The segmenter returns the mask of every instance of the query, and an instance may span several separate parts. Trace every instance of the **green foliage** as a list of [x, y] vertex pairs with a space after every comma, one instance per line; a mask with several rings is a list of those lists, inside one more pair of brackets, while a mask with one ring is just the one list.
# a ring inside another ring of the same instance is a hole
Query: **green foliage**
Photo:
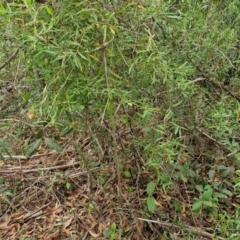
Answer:
[[152, 181], [148, 183], [147, 188], [147, 196], [148, 194], [147, 201], [147, 205], [148, 209], [150, 212], [154, 212], [156, 208], [155, 200], [153, 196], [152, 195], [154, 192], [156, 186], [154, 182]]
[[28, 149], [26, 153], [26, 157], [29, 158], [37, 151], [40, 146], [42, 139], [38, 139], [33, 143], [32, 144], [29, 149]]
[[0, 157], [3, 161], [4, 159], [3, 154], [8, 154], [11, 158], [11, 155], [9, 151], [9, 149], [13, 149], [12, 148], [11, 144], [7, 141], [1, 138], [0, 139]]
[[[21, 46], [19, 54], [22, 78], [17, 89], [20, 102], [17, 108], [26, 109], [36, 109], [35, 123], [42, 124], [44, 129], [49, 126], [54, 126], [60, 129], [59, 137], [76, 132], [76, 125], [96, 140], [96, 135], [101, 136], [99, 145], [104, 146], [108, 135], [112, 130], [114, 136], [123, 129], [131, 132], [132, 141], [120, 147], [137, 150], [145, 160], [144, 164], [155, 180], [147, 184], [147, 207], [150, 212], [156, 212], [155, 200], [153, 196], [156, 187], [154, 182], [158, 183], [165, 194], [174, 193], [174, 198], [178, 199], [177, 190], [186, 185], [196, 195], [190, 200], [191, 208], [194, 213], [212, 214], [224, 224], [220, 200], [239, 196], [239, 171], [235, 172], [240, 160], [239, 109], [240, 96], [239, 89], [239, 34], [240, 24], [239, 13], [240, 5], [238, 0], [228, 1], [136, 1], [70, 1], [72, 0], [50, 2], [45, 4], [25, 0], [8, 3], [0, 3], [0, 29], [5, 35], [0, 40], [0, 46], [8, 50]], [[43, 134], [34, 137], [25, 154], [30, 158], [39, 148], [43, 138]], [[45, 144], [50, 148], [61, 152], [62, 148], [53, 137], [45, 137]], [[0, 158], [5, 154], [10, 155], [10, 146], [6, 140], [0, 139]], [[113, 240], [117, 230], [116, 224], [112, 223], [105, 235]], [[8, 64], [3, 70], [3, 78], [7, 79], [8, 73], [14, 70], [13, 64]], [[131, 171], [122, 167], [121, 173], [129, 181], [132, 177]], [[225, 212], [227, 227], [235, 225], [233, 219]], [[119, 150], [124, 167], [124, 160], [128, 158], [127, 151]], [[218, 226], [226, 238], [234, 235], [225, 229]], [[10, 54], [3, 52], [0, 56], [4, 63]], [[58, 179], [55, 175], [50, 185], [51, 190]], [[181, 205], [176, 201], [171, 205], [177, 209]], [[64, 178], [67, 189], [71, 187], [70, 183]], [[102, 130], [104, 124], [111, 127]], [[141, 132], [138, 136], [136, 129]]]
[[45, 138], [45, 142], [48, 147], [57, 151], [60, 152], [63, 150], [61, 146], [57, 143], [57, 141], [51, 138]]
[[117, 227], [116, 223], [112, 223], [110, 227], [111, 228], [109, 228], [104, 231], [104, 235], [107, 239], [112, 240], [121, 238], [121, 236], [122, 230], [117, 228]]
[[[26, 157], [29, 158], [35, 153], [36, 153], [40, 146], [42, 142], [42, 137], [38, 138], [36, 135], [36, 140], [32, 143], [26, 152]], [[45, 142], [46, 146], [59, 152], [62, 152], [63, 149], [62, 148], [58, 143], [57, 141], [51, 138], [45, 138]]]
[[201, 211], [202, 207], [203, 206], [214, 207], [214, 205], [212, 201], [213, 189], [209, 185], [205, 187], [204, 190], [203, 194], [197, 199], [196, 199], [194, 203], [193, 202], [192, 211], [195, 213], [199, 213]]

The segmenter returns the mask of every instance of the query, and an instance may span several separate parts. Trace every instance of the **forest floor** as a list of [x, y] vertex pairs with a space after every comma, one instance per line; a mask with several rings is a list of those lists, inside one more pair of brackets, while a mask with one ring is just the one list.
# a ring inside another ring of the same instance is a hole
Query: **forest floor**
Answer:
[[[2, 94], [2, 114], [0, 122], [1, 126], [0, 137], [2, 142], [1, 146], [2, 154], [0, 173], [0, 184], [1, 188], [0, 199], [0, 239], [42, 239], [46, 240], [71, 239], [187, 239], [213, 239], [215, 233], [215, 224], [214, 219], [208, 219], [205, 214], [194, 215], [191, 210], [191, 202], [195, 196], [189, 191], [187, 183], [176, 185], [174, 191], [165, 191], [159, 187], [154, 193], [156, 208], [155, 213], [150, 213], [147, 208], [146, 200], [148, 196], [146, 190], [150, 179], [155, 179], [153, 171], [147, 170], [142, 150], [131, 147], [132, 133], [121, 127], [118, 132], [118, 149], [125, 147], [124, 156], [120, 156], [123, 168], [121, 172], [121, 185], [118, 184], [116, 166], [112, 159], [113, 151], [109, 146], [111, 140], [91, 135], [81, 130], [80, 126], [76, 128], [74, 134], [70, 133], [66, 136], [60, 136], [59, 130], [53, 127], [46, 127], [47, 136], [52, 135], [63, 148], [61, 152], [52, 151], [43, 142], [36, 153], [29, 158], [25, 156], [26, 149], [33, 137], [37, 135], [42, 126], [32, 124], [26, 113], [19, 113], [18, 109], [10, 109], [17, 98], [14, 94], [14, 86], [5, 86], [1, 88]], [[234, 203], [228, 206], [224, 205], [229, 214], [234, 214], [235, 210]], [[174, 210], [173, 204], [175, 200], [181, 202], [181, 207], [179, 211]], [[135, 135], [140, 139], [144, 138], [143, 132], [139, 129], [135, 129]], [[92, 144], [99, 141], [103, 143], [96, 154], [96, 144]], [[81, 150], [80, 154], [73, 146], [72, 138]], [[107, 123], [103, 123], [107, 129]], [[6, 145], [7, 141], [11, 145]], [[87, 160], [88, 164], [84, 164]], [[216, 239], [224, 239], [220, 237]]]

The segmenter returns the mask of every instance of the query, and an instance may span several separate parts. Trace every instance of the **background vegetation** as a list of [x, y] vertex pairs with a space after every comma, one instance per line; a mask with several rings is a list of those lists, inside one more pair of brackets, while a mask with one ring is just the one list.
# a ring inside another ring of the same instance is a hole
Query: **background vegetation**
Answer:
[[[44, 239], [60, 236], [64, 239], [139, 239], [196, 239], [201, 236], [213, 239], [237, 239], [240, 226], [239, 188], [240, 184], [240, 172], [238, 168], [240, 159], [239, 132], [240, 108], [239, 71], [240, 5], [238, 0], [200, 1], [84, 1], [65, 0], [44, 2], [40, 1], [24, 0], [19, 1], [3, 1], [0, 5], [1, 57], [0, 102], [0, 155], [2, 162], [0, 175], [1, 189], [0, 200], [2, 217], [0, 225], [6, 237], [16, 234], [23, 239], [31, 239], [26, 229], [34, 219], [24, 218], [22, 207], [31, 203], [34, 209], [45, 204], [48, 198], [50, 206], [62, 205], [61, 216], [62, 221], [56, 231], [56, 224], [45, 232]], [[38, 198], [46, 200], [28, 202], [24, 193], [29, 193], [41, 188]], [[84, 227], [78, 228], [82, 220], [78, 213], [86, 210]], [[88, 197], [84, 200], [75, 193], [81, 186], [87, 186], [80, 191]], [[9, 231], [10, 224], [17, 224], [21, 232]], [[35, 239], [43, 234], [40, 230], [35, 230]], [[86, 180], [78, 174], [85, 170]], [[56, 156], [50, 149], [54, 149], [60, 154]], [[54, 168], [58, 159], [61, 163]], [[41, 158], [46, 153], [45, 161]]]

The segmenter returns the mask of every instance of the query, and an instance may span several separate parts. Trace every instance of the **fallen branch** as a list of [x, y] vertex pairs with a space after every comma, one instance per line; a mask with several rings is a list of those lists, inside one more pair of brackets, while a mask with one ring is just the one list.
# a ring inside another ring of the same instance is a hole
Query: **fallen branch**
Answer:
[[[201, 235], [202, 236], [207, 237], [211, 239], [214, 239], [214, 235], [201, 229], [201, 228], [194, 227], [187, 225], [184, 226], [184, 230], [186, 230], [195, 234]], [[161, 221], [152, 220], [140, 218], [136, 218], [138, 219], [146, 222], [156, 223], [164, 227], [172, 227], [180, 229], [182, 229], [183, 227], [172, 223]], [[219, 240], [224, 240], [224, 238], [218, 237]]]
[[216, 143], [216, 144], [229, 152], [231, 151], [227, 148], [221, 143], [212, 137], [210, 136], [201, 129], [197, 127], [196, 126], [196, 130], [209, 139], [213, 142]]
[[[58, 166], [48, 167], [45, 168], [43, 167], [31, 169], [24, 169], [24, 167], [22, 167], [22, 172], [25, 173], [35, 172], [44, 171], [59, 169], [63, 169], [68, 168], [82, 164], [79, 162], [71, 164], [70, 164]], [[3, 173], [14, 173], [21, 170], [21, 167], [15, 167], [11, 168], [5, 169], [0, 169], [0, 174]], [[95, 169], [90, 169], [90, 171], [93, 171], [100, 168], [93, 168]]]
[[18, 119], [14, 119], [12, 118], [10, 119], [0, 119], [0, 122], [6, 122], [11, 121], [18, 122], [22, 123], [31, 127], [40, 127], [43, 125], [34, 125]]
[[42, 157], [44, 156], [48, 156], [56, 153], [56, 151], [54, 151], [52, 152], [40, 154], [36, 154], [31, 156], [31, 158], [26, 157], [25, 155], [3, 155], [3, 158], [6, 159], [11, 159], [26, 160], [36, 158]]

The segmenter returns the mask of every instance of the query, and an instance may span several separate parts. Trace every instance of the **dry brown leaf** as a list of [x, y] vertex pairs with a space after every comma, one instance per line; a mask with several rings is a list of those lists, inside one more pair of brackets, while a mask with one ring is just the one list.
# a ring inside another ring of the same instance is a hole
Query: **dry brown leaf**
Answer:
[[60, 204], [56, 204], [54, 208], [50, 208], [52, 212], [59, 213], [62, 211], [61, 205]]
[[44, 237], [44, 240], [60, 240], [60, 237], [58, 232], [54, 232], [56, 233], [52, 233]]
[[56, 163], [58, 158], [59, 158], [60, 154], [61, 153], [56, 153], [54, 154], [50, 155], [52, 156], [46, 157], [42, 157], [42, 163], [46, 166], [51, 166]]
[[186, 205], [183, 203], [182, 202], [181, 209], [181, 213], [185, 213], [186, 211]]
[[154, 200], [155, 204], [161, 208], [159, 209], [163, 209], [163, 205], [155, 199]]
[[98, 224], [98, 228], [99, 232], [103, 233], [102, 232], [107, 228], [107, 223], [103, 222], [105, 223], [101, 222]]
[[19, 224], [15, 223], [8, 226], [6, 224], [5, 227], [2, 223], [0, 226], [1, 231], [6, 231], [7, 232], [12, 230], [13, 228], [14, 227]]
[[35, 113], [34, 109], [29, 109], [27, 113], [28, 118], [31, 119], [34, 117]]
[[97, 238], [102, 234], [98, 233], [100, 234], [97, 234], [91, 231], [88, 232], [90, 233], [92, 237]]
[[142, 220], [137, 219], [137, 234], [136, 235], [137, 239], [141, 239], [141, 235], [143, 231], [143, 227], [144, 225]]
[[63, 231], [61, 232], [67, 233], [65, 234], [69, 235], [69, 230], [66, 229], [71, 223], [73, 219], [72, 217], [68, 219], [63, 225], [61, 230]]

